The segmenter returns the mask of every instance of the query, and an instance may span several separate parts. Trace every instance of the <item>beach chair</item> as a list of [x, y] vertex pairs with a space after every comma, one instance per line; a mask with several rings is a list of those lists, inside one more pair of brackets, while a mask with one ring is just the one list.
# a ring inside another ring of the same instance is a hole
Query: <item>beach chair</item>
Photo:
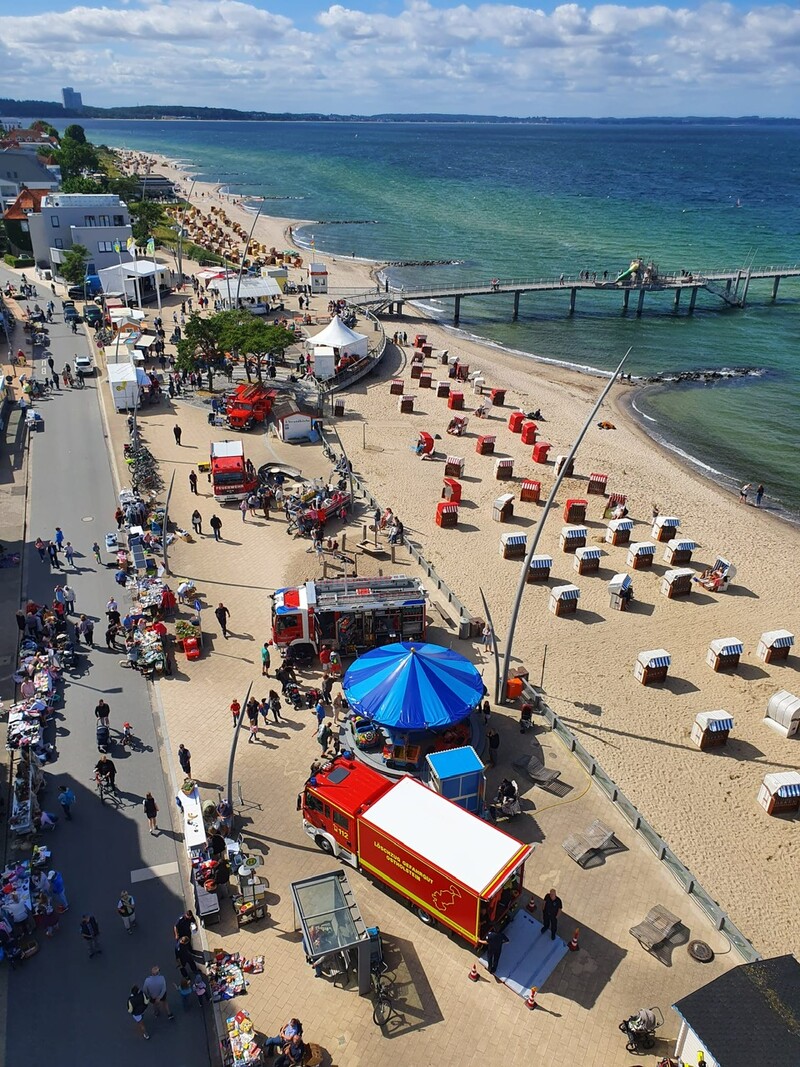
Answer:
[[593, 853], [599, 853], [614, 843], [615, 837], [614, 832], [599, 820], [595, 820], [584, 832], [571, 835], [564, 841], [562, 846], [569, 856], [580, 866], [584, 866]]
[[644, 920], [629, 931], [646, 950], [651, 953], [670, 938], [681, 925], [681, 920], [670, 912], [663, 905], [655, 905], [648, 913]]
[[561, 772], [546, 768], [542, 761], [536, 755], [513, 761], [513, 766], [528, 775], [535, 784], [545, 788], [556, 782], [560, 777]]

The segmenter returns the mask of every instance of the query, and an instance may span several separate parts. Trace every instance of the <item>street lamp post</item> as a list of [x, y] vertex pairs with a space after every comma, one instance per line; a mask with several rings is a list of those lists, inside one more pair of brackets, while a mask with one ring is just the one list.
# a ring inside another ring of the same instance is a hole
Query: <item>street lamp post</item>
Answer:
[[182, 250], [183, 232], [183, 223], [186, 211], [190, 205], [191, 196], [197, 179], [193, 179], [185, 203], [176, 226], [177, 238], [178, 283], [180, 289], [183, 284]]
[[261, 209], [260, 203], [258, 209], [255, 215], [252, 225], [244, 246], [241, 258], [237, 282], [236, 295], [236, 306], [238, 310], [240, 289], [244, 265], [248, 250]]
[[582, 427], [553, 485], [543, 509], [523, 562], [512, 611], [504, 656], [499, 702], [505, 704], [513, 640], [520, 610], [522, 597], [527, 584], [527, 576], [531, 560], [536, 551], [546, 519], [568, 470], [570, 470], [572, 461], [592, 421], [619, 375], [631, 351], [630, 347], [608, 381]]

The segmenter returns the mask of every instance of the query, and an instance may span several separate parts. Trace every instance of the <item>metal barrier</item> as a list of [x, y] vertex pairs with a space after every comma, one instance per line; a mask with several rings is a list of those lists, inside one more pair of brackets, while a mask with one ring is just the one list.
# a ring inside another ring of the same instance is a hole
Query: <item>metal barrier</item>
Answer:
[[612, 801], [632, 827], [642, 838], [687, 894], [691, 896], [717, 929], [731, 944], [745, 962], [753, 962], [762, 958], [749, 940], [730, 919], [727, 914], [698, 882], [695, 875], [690, 871], [608, 775], [601, 766], [530, 684], [524, 682], [523, 699], [534, 703], [535, 696], [540, 703], [540, 712], [564, 745], [578, 760], [603, 793]]

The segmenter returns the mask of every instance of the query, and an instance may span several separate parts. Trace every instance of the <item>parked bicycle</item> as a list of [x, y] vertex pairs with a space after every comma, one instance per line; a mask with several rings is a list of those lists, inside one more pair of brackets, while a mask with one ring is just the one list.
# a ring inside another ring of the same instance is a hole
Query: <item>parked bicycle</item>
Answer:
[[391, 985], [385, 976], [388, 969], [387, 964], [381, 959], [374, 959], [371, 965], [371, 978], [375, 999], [373, 1011], [373, 1022], [381, 1028], [387, 1024], [393, 1012], [392, 998], [390, 993]]

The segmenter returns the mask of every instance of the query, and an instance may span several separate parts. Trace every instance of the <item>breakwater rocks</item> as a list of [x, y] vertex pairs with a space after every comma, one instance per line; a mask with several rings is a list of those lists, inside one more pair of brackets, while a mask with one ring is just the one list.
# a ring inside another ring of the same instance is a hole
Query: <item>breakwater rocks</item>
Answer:
[[711, 384], [718, 381], [755, 376], [761, 376], [764, 372], [762, 368], [750, 367], [737, 367], [718, 370], [698, 370], [686, 371], [674, 374], [661, 374], [639, 378], [640, 382], [648, 384], [671, 383], [700, 383]]
[[404, 261], [389, 261], [384, 264], [388, 267], [435, 267], [440, 266], [459, 265], [465, 261], [460, 260], [445, 259], [447, 260]]
[[368, 220], [350, 219], [348, 220], [317, 220], [317, 225], [379, 225], [379, 220]]

